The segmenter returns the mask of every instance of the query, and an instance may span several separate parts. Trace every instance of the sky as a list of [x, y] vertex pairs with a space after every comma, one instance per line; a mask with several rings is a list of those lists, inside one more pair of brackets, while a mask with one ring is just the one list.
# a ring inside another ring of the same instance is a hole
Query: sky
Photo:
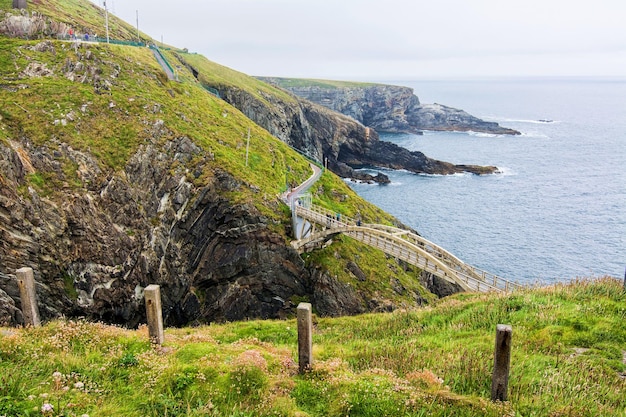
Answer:
[[[626, 77], [626, 0], [616, 0], [427, 0], [107, 0], [108, 11], [135, 26], [138, 18], [140, 30], [158, 41], [202, 54], [210, 60], [251, 75], [358, 80], [471, 78], [476, 77], [591, 76]], [[95, 4], [103, 6], [103, 0], [92, 0]]]

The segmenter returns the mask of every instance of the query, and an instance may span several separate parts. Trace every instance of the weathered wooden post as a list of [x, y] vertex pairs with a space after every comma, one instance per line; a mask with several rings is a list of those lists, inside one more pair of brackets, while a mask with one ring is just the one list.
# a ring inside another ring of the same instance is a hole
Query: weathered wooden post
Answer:
[[29, 267], [23, 267], [16, 271], [18, 287], [19, 287], [22, 308], [22, 312], [24, 319], [24, 324], [27, 326], [39, 327], [41, 325], [38, 306], [36, 299], [36, 290], [33, 269]]
[[511, 352], [512, 332], [512, 327], [508, 325], [498, 324], [496, 330], [496, 335], [494, 361], [494, 367], [492, 379], [491, 398], [492, 401], [506, 401], [508, 396], [508, 384]]
[[13, 0], [12, 5], [14, 10], [15, 9], [26, 9], [27, 7], [27, 0]]
[[304, 373], [311, 368], [312, 360], [312, 307], [310, 303], [299, 303], [297, 310], [298, 343], [298, 352], [299, 372]]
[[161, 300], [160, 290], [160, 286], [152, 284], [144, 289], [144, 295], [146, 306], [146, 310], [149, 334], [151, 342], [161, 345], [164, 341], [164, 335]]

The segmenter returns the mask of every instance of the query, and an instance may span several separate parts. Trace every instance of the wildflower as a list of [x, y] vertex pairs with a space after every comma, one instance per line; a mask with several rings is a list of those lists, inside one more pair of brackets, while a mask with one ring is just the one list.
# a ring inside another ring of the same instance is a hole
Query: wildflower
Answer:
[[54, 409], [53, 405], [47, 402], [46, 402], [42, 405], [41, 410], [41, 412], [44, 414], [52, 413], [54, 410]]
[[84, 383], [79, 381], [74, 384], [74, 388], [79, 389], [77, 390], [82, 390], [84, 387]]
[[62, 376], [63, 375], [59, 372], [57, 371], [52, 374], [53, 379], [58, 380], [60, 380]]

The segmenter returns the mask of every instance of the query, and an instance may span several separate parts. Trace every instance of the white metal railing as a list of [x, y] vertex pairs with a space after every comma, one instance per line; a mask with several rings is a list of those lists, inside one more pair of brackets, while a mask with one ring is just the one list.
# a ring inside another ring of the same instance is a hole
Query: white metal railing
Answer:
[[339, 233], [343, 233], [361, 242], [381, 250], [390, 255], [403, 260], [437, 276], [460, 285], [466, 290], [477, 291], [502, 291], [507, 292], [523, 288], [516, 283], [479, 269], [465, 263], [444, 249], [416, 234], [409, 231], [391, 226], [374, 224], [366, 224], [358, 225], [354, 219], [308, 203], [310, 204], [294, 206], [295, 214], [299, 216], [326, 228], [308, 238], [293, 243], [299, 248], [318, 237]]

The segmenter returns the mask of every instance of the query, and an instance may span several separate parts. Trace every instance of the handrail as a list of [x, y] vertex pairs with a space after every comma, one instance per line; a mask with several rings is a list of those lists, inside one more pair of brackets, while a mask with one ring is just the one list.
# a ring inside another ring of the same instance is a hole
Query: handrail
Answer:
[[325, 229], [307, 238], [292, 242], [292, 247], [301, 248], [315, 240], [339, 233], [345, 234], [349, 236], [423, 269], [449, 281], [457, 283], [466, 290], [483, 291], [502, 291], [507, 292], [523, 288], [520, 284], [510, 281], [467, 264], [437, 245], [410, 231], [391, 226], [374, 224], [366, 224], [360, 225], [351, 218], [321, 207], [310, 204], [294, 206], [295, 214], [312, 222], [322, 225]]
[[169, 63], [159, 48], [159, 47], [153, 44], [152, 44], [148, 47], [151, 49], [157, 52], [164, 62], [170, 71], [174, 74], [174, 70], [172, 66]]

